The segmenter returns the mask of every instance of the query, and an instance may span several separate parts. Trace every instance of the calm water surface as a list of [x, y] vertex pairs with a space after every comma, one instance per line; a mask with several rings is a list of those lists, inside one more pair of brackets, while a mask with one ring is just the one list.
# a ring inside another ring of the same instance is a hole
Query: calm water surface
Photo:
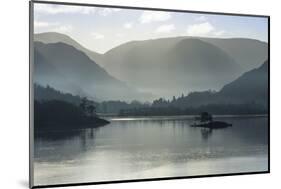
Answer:
[[268, 142], [268, 118], [264, 116], [242, 117], [217, 117], [216, 120], [222, 120], [233, 124], [233, 126], [228, 128], [216, 130], [212, 130], [189, 127], [193, 120], [189, 117], [181, 116], [180, 117], [126, 118], [109, 118], [111, 123], [103, 127], [72, 132], [44, 133], [44, 137], [40, 136], [35, 139], [34, 185], [39, 185], [62, 184], [66, 183], [89, 182], [120, 180], [183, 176], [262, 171], [268, 170]]

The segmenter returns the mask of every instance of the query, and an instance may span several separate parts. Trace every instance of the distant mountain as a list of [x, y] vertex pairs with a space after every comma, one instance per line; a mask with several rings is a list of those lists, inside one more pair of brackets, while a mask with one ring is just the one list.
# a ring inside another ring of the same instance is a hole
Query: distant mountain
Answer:
[[174, 96], [172, 100], [167, 100], [164, 98], [155, 99], [150, 106], [130, 109], [125, 107], [126, 108], [119, 111], [119, 114], [123, 116], [160, 116], [183, 115], [197, 115], [203, 112], [208, 112], [212, 114], [223, 115], [235, 115], [264, 114], [268, 113], [268, 67], [268, 63], [266, 60], [260, 67], [247, 72], [241, 75], [240, 77], [226, 85], [218, 92], [214, 91], [192, 92], [185, 97], [183, 93], [179, 98]]
[[[268, 44], [257, 40], [241, 38], [221, 39], [223, 38], [181, 37], [163, 38], [151, 40], [133, 41], [123, 44], [112, 49], [104, 54], [100, 54], [89, 50], [67, 35], [53, 32], [35, 34], [34, 40], [49, 44], [54, 44], [61, 42], [73, 47], [90, 58], [93, 63], [103, 70], [106, 74], [122, 83], [135, 88], [146, 94], [140, 97], [138, 94], [134, 99], [143, 100], [150, 100], [159, 97], [169, 97], [183, 93], [189, 93], [193, 91], [219, 90], [225, 85], [233, 81], [245, 72], [259, 67], [268, 57]], [[37, 53], [37, 67], [37, 72], [43, 82], [51, 78], [48, 76], [53, 73], [53, 77], [58, 79], [56, 84], [61, 87], [63, 83], [59, 84], [59, 81], [63, 81], [67, 77], [64, 69], [58, 69], [55, 65], [43, 63], [49, 61], [47, 56], [43, 57]], [[85, 87], [76, 85], [74, 94], [85, 94]], [[117, 100], [129, 100], [124, 98]], [[126, 96], [132, 97], [131, 93]], [[86, 67], [85, 72], [89, 71]], [[79, 69], [80, 65], [75, 68]], [[35, 49], [35, 53], [39, 51]], [[96, 75], [96, 79], [100, 79]], [[83, 76], [89, 75], [89, 73]]]
[[222, 49], [234, 59], [241, 67], [243, 71], [243, 72], [251, 70], [260, 66], [262, 61], [263, 62], [268, 59], [268, 43], [257, 40], [244, 38], [233, 38], [225, 39], [219, 38], [221, 39], [215, 38], [199, 38], [204, 41], [212, 44]]
[[268, 103], [268, 63], [266, 60], [260, 67], [247, 72], [241, 75], [240, 77], [226, 85], [218, 92], [207, 91], [203, 92], [194, 92], [184, 97], [179, 98], [171, 103], [175, 106], [184, 108], [187, 107], [198, 107], [203, 105], [214, 104], [226, 104], [224, 105], [233, 104], [257, 104], [267, 109]]
[[218, 98], [223, 98], [225, 102], [232, 103], [247, 103], [253, 102], [267, 106], [268, 94], [268, 61], [265, 61], [260, 67], [252, 70], [245, 73], [240, 77], [234, 81], [226, 85], [220, 90], [218, 94], [217, 93]]
[[46, 44], [39, 42], [35, 42], [35, 53], [34, 60], [35, 58], [34, 76], [35, 82], [44, 86], [49, 85], [59, 90], [77, 95], [92, 97], [96, 100], [131, 100], [145, 96], [139, 93], [134, 89], [128, 86], [124, 83], [111, 76], [102, 68], [93, 61], [83, 52], [78, 50], [72, 46], [64, 43], [56, 43]]
[[90, 50], [86, 48], [72, 38], [67, 35], [61, 33], [53, 32], [47, 32], [43, 33], [39, 33], [34, 35], [34, 41], [46, 43], [57, 43], [61, 42], [69, 45], [74, 47], [79, 50], [83, 52], [92, 60], [99, 64], [102, 60], [102, 55], [96, 52]]
[[[243, 72], [248, 71], [252, 69], [260, 66], [260, 62], [265, 61], [268, 57], [268, 44], [259, 40], [243, 38], [216, 38], [194, 37], [175, 37], [171, 38], [162, 38], [163, 43], [166, 43], [165, 46], [173, 45], [181, 40], [191, 38], [195, 39], [199, 39], [206, 42], [216, 46], [224, 51], [235, 60], [237, 64], [241, 66]], [[103, 55], [93, 51], [89, 50], [69, 36], [61, 33], [53, 32], [46, 32], [44, 33], [39, 33], [34, 35], [34, 40], [45, 43], [55, 43], [62, 42], [72, 46], [82, 51], [88, 55], [91, 59], [101, 65], [103, 65]], [[122, 45], [118, 47], [119, 49]]]
[[142, 89], [145, 91], [150, 91], [159, 96], [170, 96], [186, 92], [210, 89], [220, 89], [223, 85], [232, 81], [242, 73], [241, 68], [234, 59], [221, 49], [216, 46], [199, 39], [191, 38], [165, 38], [161, 39], [129, 42], [112, 49], [104, 54], [103, 67], [110, 73], [121, 80], [126, 81], [131, 85]]

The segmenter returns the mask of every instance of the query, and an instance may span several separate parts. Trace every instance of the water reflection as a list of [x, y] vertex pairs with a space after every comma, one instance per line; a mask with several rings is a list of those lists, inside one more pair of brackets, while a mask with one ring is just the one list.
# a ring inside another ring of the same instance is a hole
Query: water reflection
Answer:
[[[57, 132], [41, 133], [35, 136], [35, 157], [39, 161], [47, 161], [60, 159], [65, 160], [74, 159], [88, 152], [93, 152], [108, 148], [116, 151], [120, 150], [128, 152], [153, 150], [158, 151], [165, 149], [178, 153], [184, 152], [188, 149], [190, 153], [195, 149], [200, 149], [200, 151], [208, 150], [211, 145], [213, 149], [230, 149], [225, 151], [223, 155], [232, 154], [231, 149], [241, 149], [241, 144], [244, 146], [267, 144], [267, 118], [220, 118], [220, 120], [225, 120], [233, 124], [232, 128], [218, 129], [214, 130], [205, 128], [196, 128], [190, 127], [192, 119], [189, 118], [185, 119], [154, 119], [150, 120], [146, 119], [113, 120], [108, 126], [100, 128], [82, 130], [65, 132]], [[209, 144], [206, 146], [206, 141]]]
[[63, 131], [45, 132], [39, 132], [34, 134], [35, 141], [51, 141], [66, 140], [70, 140], [73, 138], [80, 137], [85, 138], [90, 137], [88, 138], [93, 139], [95, 136], [95, 132], [96, 132], [100, 129], [98, 128], [92, 128], [88, 129], [83, 129], [77, 130]]
[[95, 140], [96, 134], [100, 128], [95, 128], [93, 129], [76, 130], [65, 132], [53, 132], [35, 133], [35, 141], [34, 145], [35, 149], [35, 160], [42, 162], [50, 162], [70, 160], [76, 159], [78, 157], [82, 154], [87, 152], [90, 149], [95, 146]]
[[[216, 118], [233, 124], [233, 126], [223, 129], [215, 129], [217, 130], [190, 127], [193, 120], [189, 118], [183, 119], [145, 119], [113, 120], [109, 125], [95, 129], [87, 129], [83, 130], [66, 132], [44, 133], [35, 136], [35, 179], [39, 183], [47, 184], [67, 182], [87, 182], [118, 179], [128, 179], [150, 177], [156, 176], [160, 177], [167, 176], [180, 176], [190, 174], [206, 174], [207, 170], [199, 165], [198, 162], [215, 160], [219, 162], [218, 166], [210, 166], [213, 164], [204, 164], [211, 173], [229, 171], [239, 171], [238, 166], [230, 167], [228, 163], [224, 165], [221, 161], [225, 161], [229, 158], [240, 158], [238, 165], [242, 165], [241, 169], [255, 171], [257, 166], [267, 167], [264, 162], [256, 162], [254, 159], [261, 155], [267, 157], [267, 138], [268, 132], [267, 121], [267, 117], [255, 118], [235, 118]], [[254, 158], [250, 163], [240, 157], [249, 157]]]
[[210, 138], [208, 137], [211, 137], [213, 130], [214, 129], [206, 128], [202, 128], [201, 131], [201, 135], [203, 140], [206, 141]]

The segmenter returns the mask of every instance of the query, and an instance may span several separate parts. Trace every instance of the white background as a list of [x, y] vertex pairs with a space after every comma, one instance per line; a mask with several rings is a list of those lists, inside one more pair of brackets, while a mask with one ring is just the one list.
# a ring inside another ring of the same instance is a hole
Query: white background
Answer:
[[[29, 71], [28, 54], [28, 0], [7, 0], [1, 1], [0, 22], [0, 49], [0, 127], [0, 188], [11, 188], [15, 189], [28, 187], [28, 121], [28, 75]], [[257, 0], [253, 1], [239, 0], [75, 0], [75, 2], [86, 2], [90, 3], [132, 6], [178, 9], [240, 13], [271, 15], [271, 114], [271, 174], [223, 177], [211, 178], [203, 178], [179, 180], [161, 181], [130, 183], [87, 186], [81, 186], [76, 188], [116, 189], [143, 188], [206, 188], [227, 189], [248, 188], [280, 188], [281, 170], [281, 153], [280, 140], [281, 136], [280, 114], [281, 81], [280, 72], [281, 43], [280, 39], [281, 35], [281, 10], [277, 0]]]

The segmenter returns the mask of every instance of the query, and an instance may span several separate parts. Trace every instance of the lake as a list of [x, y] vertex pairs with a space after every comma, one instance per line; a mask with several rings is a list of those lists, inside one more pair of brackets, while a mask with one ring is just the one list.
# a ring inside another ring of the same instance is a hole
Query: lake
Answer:
[[229, 122], [234, 126], [223, 129], [212, 130], [199, 128], [189, 127], [193, 120], [192, 116], [172, 116], [174, 117], [112, 118], [107, 118], [111, 123], [103, 127], [92, 129], [87, 129], [78, 131], [46, 133], [35, 138], [34, 155], [34, 185], [41, 185], [64, 184], [87, 182], [153, 178], [203, 175], [250, 172], [264, 171], [268, 170], [268, 116], [218, 116], [213, 119]]

